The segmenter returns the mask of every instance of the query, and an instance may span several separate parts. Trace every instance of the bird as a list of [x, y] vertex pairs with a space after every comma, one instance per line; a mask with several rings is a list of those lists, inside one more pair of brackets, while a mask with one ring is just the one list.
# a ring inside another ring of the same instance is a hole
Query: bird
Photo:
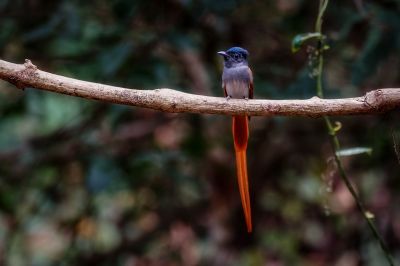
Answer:
[[[224, 66], [222, 76], [222, 86], [226, 99], [243, 99], [247, 100], [253, 98], [253, 77], [252, 72], [248, 65], [248, 58], [249, 54], [246, 49], [239, 47], [233, 47], [225, 51], [220, 51], [216, 53], [224, 58]], [[252, 224], [249, 186], [247, 168], [247, 157], [246, 153], [249, 135], [249, 117], [245, 115], [234, 115], [232, 118], [232, 130], [236, 161], [236, 169], [239, 188], [243, 211], [248, 233], [252, 233]]]

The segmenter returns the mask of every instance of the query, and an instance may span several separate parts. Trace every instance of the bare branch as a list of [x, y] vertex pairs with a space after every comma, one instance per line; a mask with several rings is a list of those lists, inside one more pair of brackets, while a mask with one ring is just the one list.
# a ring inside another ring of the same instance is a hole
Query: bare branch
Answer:
[[83, 81], [41, 71], [28, 60], [23, 65], [15, 64], [0, 60], [0, 78], [13, 84], [21, 89], [29, 87], [90, 99], [99, 100], [105, 102], [143, 107], [168, 112], [179, 112], [234, 115], [243, 114], [254, 116], [300, 116], [319, 117], [325, 115], [349, 115], [382, 113], [400, 107], [400, 88], [391, 88], [372, 90], [362, 97], [338, 99], [321, 99], [317, 97], [303, 100], [240, 100], [236, 99], [226, 100], [226, 98], [205, 96], [186, 93], [166, 88], [150, 90], [141, 90], [118, 87]]

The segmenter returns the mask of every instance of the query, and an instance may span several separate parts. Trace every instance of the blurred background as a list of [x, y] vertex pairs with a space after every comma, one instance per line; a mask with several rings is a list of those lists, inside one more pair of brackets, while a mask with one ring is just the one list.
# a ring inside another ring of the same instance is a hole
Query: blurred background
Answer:
[[[247, 234], [237, 187], [230, 117], [218, 115], [173, 114], [70, 97], [28, 88], [23, 92], [1, 80], [0, 85], [0, 265], [332, 265], [341, 266], [364, 265], [387, 265], [384, 257], [337, 172], [332, 156], [328, 135], [322, 119], [287, 117], [256, 117], [252, 118], [248, 158], [254, 226], [254, 234]], [[137, 89], [169, 88], [204, 95], [223, 96], [221, 85], [222, 60], [215, 52], [234, 46], [244, 46], [249, 52], [255, 83], [255, 98], [281, 99], [308, 98], [315, 95], [315, 79], [311, 78], [312, 59], [306, 48], [295, 54], [291, 52], [291, 41], [297, 34], [313, 31], [319, 2], [298, 0], [258, 1], [161, 0], [149, 1], [115, 0], [76, 1], [0, 0], [0, 59], [22, 64], [26, 57], [43, 70], [84, 80]], [[324, 79], [326, 97], [356, 97], [372, 89], [400, 86], [400, 0], [373, 1], [330, 1], [323, 25], [330, 47], [326, 53]], [[345, 168], [367, 208], [375, 217], [375, 222], [392, 253], [400, 261], [400, 160], [396, 157], [395, 146], [400, 144], [399, 110], [387, 114], [366, 116], [333, 117], [343, 125], [338, 135], [344, 148], [369, 147], [372, 153], [343, 157]]]

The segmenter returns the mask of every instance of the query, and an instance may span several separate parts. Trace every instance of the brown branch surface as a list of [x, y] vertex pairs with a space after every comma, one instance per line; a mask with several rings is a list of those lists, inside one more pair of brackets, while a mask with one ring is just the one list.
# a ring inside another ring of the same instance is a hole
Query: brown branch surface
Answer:
[[190, 94], [166, 88], [150, 90], [143, 90], [123, 88], [84, 81], [53, 74], [39, 70], [27, 59], [24, 64], [15, 64], [0, 60], [0, 78], [13, 84], [21, 89], [28, 87], [79, 97], [107, 102], [148, 108], [168, 112], [179, 112], [234, 115], [243, 114], [254, 116], [301, 116], [318, 117], [326, 115], [349, 115], [382, 113], [400, 107], [400, 88], [389, 88], [373, 90], [360, 97], [337, 99], [322, 99], [317, 97], [301, 100], [243, 100], [233, 99], [227, 100], [221, 97], [214, 97]]

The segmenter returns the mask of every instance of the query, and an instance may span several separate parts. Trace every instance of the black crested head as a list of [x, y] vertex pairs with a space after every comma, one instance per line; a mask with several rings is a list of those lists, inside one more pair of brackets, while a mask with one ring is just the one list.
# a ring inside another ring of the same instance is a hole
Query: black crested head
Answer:
[[239, 55], [245, 58], [249, 55], [248, 51], [243, 48], [239, 47], [233, 47], [229, 49], [225, 52], [229, 55]]
[[248, 51], [240, 47], [233, 47], [225, 51], [221, 51], [217, 53], [222, 56], [223, 56], [224, 60], [224, 65], [229, 68], [232, 67], [243, 65], [248, 65], [247, 58], [249, 54]]

